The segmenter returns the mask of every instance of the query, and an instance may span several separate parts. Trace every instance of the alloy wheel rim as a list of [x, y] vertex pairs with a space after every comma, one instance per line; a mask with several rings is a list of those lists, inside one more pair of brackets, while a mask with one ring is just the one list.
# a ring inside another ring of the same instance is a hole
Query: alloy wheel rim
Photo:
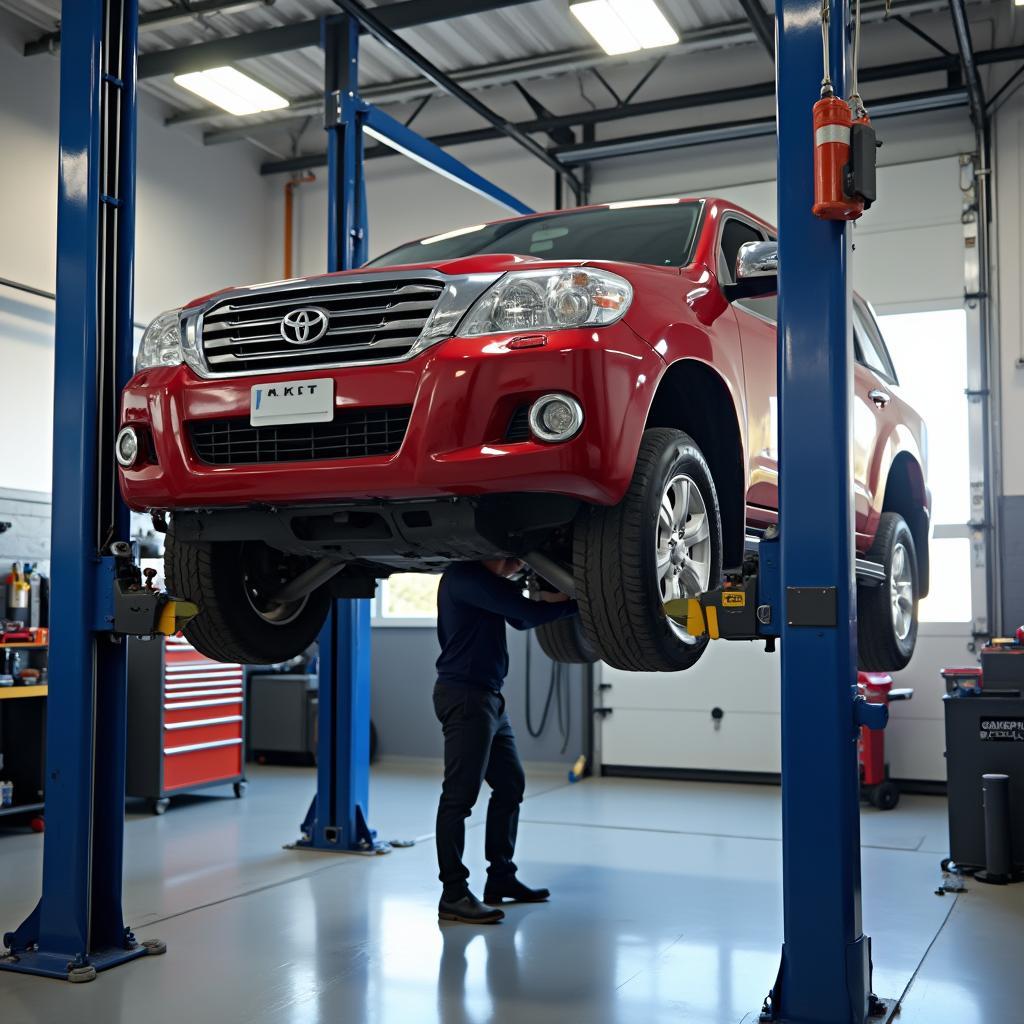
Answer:
[[294, 622], [301, 614], [309, 601], [309, 595], [285, 604], [279, 604], [269, 601], [269, 596], [279, 591], [289, 580], [280, 566], [274, 566], [264, 550], [243, 544], [242, 561], [245, 566], [242, 589], [250, 607], [262, 621], [273, 626], [284, 626]]
[[902, 543], [897, 543], [893, 550], [890, 572], [890, 593], [893, 628], [898, 640], [905, 641], [909, 635], [912, 627], [914, 606], [913, 575], [908, 550]]
[[[658, 511], [655, 544], [655, 571], [662, 602], [675, 599], [695, 597], [709, 588], [712, 560], [711, 532], [706, 505], [696, 481], [684, 474], [678, 474], [670, 479], [664, 487]], [[671, 630], [684, 642], [693, 644], [698, 641], [679, 624], [669, 618]]]

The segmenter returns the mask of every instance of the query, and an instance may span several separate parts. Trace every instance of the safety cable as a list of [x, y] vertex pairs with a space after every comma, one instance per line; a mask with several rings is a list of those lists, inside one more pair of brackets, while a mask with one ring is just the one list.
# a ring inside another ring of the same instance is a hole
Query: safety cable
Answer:
[[830, 56], [829, 35], [830, 13], [830, 0], [822, 0], [821, 16], [823, 51], [823, 76], [821, 88], [821, 97], [827, 97], [834, 95], [830, 71]]
[[852, 70], [853, 88], [849, 97], [854, 119], [865, 117], [867, 113], [859, 91], [859, 70], [861, 23], [861, 0], [855, 0], [855, 11], [853, 45], [853, 66]]

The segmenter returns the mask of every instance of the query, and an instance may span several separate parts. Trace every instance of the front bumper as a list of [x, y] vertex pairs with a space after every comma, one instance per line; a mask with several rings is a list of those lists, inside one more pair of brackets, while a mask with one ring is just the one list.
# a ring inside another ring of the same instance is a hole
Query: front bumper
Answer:
[[[186, 366], [153, 368], [135, 375], [122, 394], [121, 424], [146, 427], [153, 444], [148, 460], [120, 472], [122, 492], [129, 506], [138, 511], [334, 501], [384, 500], [515, 492], [547, 492], [603, 505], [618, 502], [628, 486], [646, 417], [664, 362], [622, 322], [603, 329], [551, 332], [544, 348], [509, 350], [510, 336], [446, 340], [405, 363], [202, 381]], [[248, 420], [252, 385], [334, 377], [336, 411], [387, 406], [413, 407], [402, 445], [395, 455], [317, 461], [215, 466], [199, 461], [192, 448], [189, 427], [191, 421], [236, 418]], [[516, 408], [549, 391], [567, 391], [579, 400], [585, 412], [584, 426], [572, 440], [559, 444], [504, 441], [506, 429]]]

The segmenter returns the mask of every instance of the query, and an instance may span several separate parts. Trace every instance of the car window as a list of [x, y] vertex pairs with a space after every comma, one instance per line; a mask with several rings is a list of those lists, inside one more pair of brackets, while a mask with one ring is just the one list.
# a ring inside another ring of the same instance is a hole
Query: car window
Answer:
[[675, 267], [684, 266], [690, 262], [701, 214], [701, 203], [696, 201], [639, 201], [519, 218], [451, 231], [404, 245], [370, 262], [368, 266], [390, 266], [454, 259], [479, 254], [512, 254], [532, 256], [545, 260], [587, 260], [650, 264]]
[[735, 264], [740, 247], [747, 242], [756, 242], [765, 240], [764, 233], [751, 225], [734, 217], [730, 217], [726, 221], [722, 229], [719, 251], [719, 281], [724, 284], [735, 284]]
[[854, 319], [855, 337], [858, 360], [873, 370], [890, 383], [897, 383], [896, 375], [890, 358], [880, 331], [870, 311], [859, 301], [854, 301]]
[[774, 324], [778, 322], [777, 295], [770, 296], [745, 298], [736, 301], [734, 304]]

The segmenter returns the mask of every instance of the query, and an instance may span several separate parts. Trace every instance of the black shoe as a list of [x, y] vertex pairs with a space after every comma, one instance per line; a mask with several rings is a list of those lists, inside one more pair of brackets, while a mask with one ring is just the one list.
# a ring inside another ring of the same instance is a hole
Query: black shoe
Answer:
[[551, 892], [546, 888], [532, 889], [526, 886], [514, 877], [495, 881], [488, 881], [484, 894], [484, 899], [487, 904], [499, 905], [505, 900], [518, 903], [536, 903], [548, 901]]
[[502, 911], [481, 903], [472, 893], [468, 892], [456, 900], [449, 900], [442, 896], [438, 908], [438, 915], [440, 920], [461, 922], [471, 924], [492, 924], [497, 923], [503, 919], [505, 915]]

